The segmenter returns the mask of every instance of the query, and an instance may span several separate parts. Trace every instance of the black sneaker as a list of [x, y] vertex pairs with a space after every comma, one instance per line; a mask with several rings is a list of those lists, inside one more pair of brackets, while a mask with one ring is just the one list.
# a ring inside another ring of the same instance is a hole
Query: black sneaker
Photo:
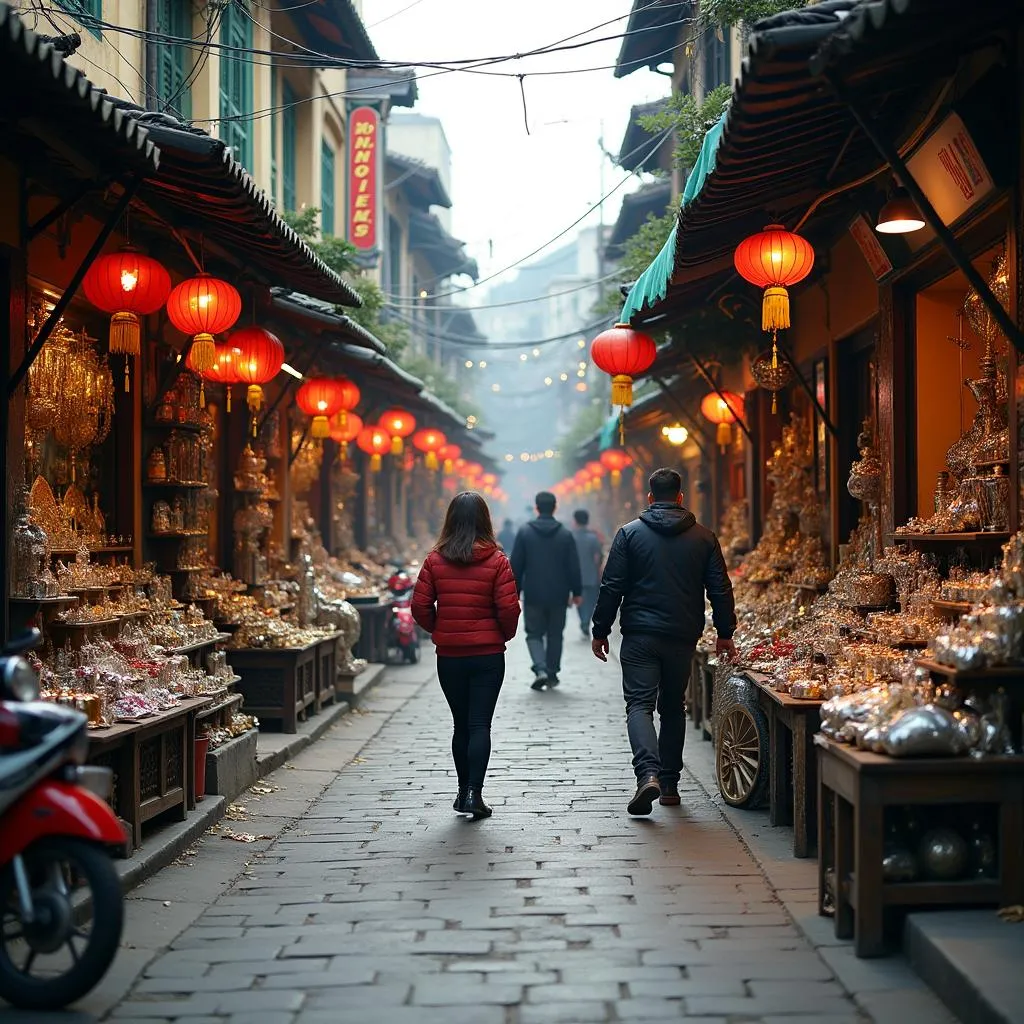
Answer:
[[652, 775], [639, 783], [635, 795], [627, 807], [629, 815], [641, 816], [650, 814], [655, 800], [659, 799], [661, 795], [661, 788], [658, 778]]
[[546, 674], [542, 672], [536, 672], [534, 681], [531, 685], [531, 689], [537, 691], [543, 690], [546, 685], [548, 685], [549, 680]]
[[547, 678], [547, 684], [550, 688], [554, 688], [558, 686], [560, 682], [559, 677], [555, 674], [549, 674]]

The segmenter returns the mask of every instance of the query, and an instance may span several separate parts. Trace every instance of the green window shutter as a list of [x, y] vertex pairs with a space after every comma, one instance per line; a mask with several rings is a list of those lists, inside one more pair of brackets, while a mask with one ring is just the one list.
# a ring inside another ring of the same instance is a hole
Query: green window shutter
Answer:
[[[220, 138], [231, 148], [234, 158], [249, 170], [252, 166], [252, 127], [253, 89], [251, 57], [246, 54], [233, 55], [233, 49], [222, 50], [220, 61]], [[253, 24], [246, 11], [241, 8], [240, 0], [230, 0], [224, 9], [221, 30], [221, 42], [225, 47], [248, 51], [252, 49]]]
[[101, 27], [91, 19], [102, 20], [102, 0], [57, 0], [60, 6], [73, 15], [85, 14], [89, 17], [82, 23], [93, 36], [101, 38]]
[[282, 83], [282, 184], [283, 188], [282, 202], [285, 211], [294, 212], [296, 205], [296, 159], [297, 137], [297, 109], [295, 105], [297, 97], [289, 83], [285, 79]]
[[[192, 114], [191, 86], [188, 80], [192, 69], [190, 49], [186, 45], [160, 42], [157, 52], [157, 89], [160, 108], [169, 110], [188, 121]], [[163, 34], [178, 38], [192, 38], [192, 11], [191, 0], [160, 0], [157, 7], [158, 31]]]
[[322, 235], [335, 235], [335, 153], [327, 140], [323, 138], [321, 152], [321, 229]]
[[271, 97], [270, 102], [271, 158], [270, 169], [271, 199], [275, 206], [278, 202], [278, 120], [279, 114], [277, 109], [279, 92], [278, 83], [279, 75], [277, 65], [272, 63], [270, 79]]

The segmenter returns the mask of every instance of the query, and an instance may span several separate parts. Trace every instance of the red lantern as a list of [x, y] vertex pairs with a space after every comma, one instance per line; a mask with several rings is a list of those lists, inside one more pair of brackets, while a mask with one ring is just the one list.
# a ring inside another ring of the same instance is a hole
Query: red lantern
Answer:
[[443, 472], [450, 475], [454, 470], [457, 461], [461, 455], [461, 447], [455, 444], [450, 443], [443, 446], [438, 452], [438, 456], [443, 462]]
[[339, 422], [343, 424], [346, 420], [347, 414], [353, 412], [361, 400], [360, 388], [349, 378], [343, 376], [335, 379], [341, 393], [341, 409], [338, 415]]
[[585, 467], [574, 474], [573, 480], [578, 492], [590, 493], [591, 488], [591, 477], [589, 472]]
[[620, 484], [622, 470], [631, 465], [633, 460], [629, 454], [622, 449], [610, 448], [600, 452], [600, 463], [610, 472], [612, 485], [616, 487]]
[[432, 428], [425, 428], [418, 431], [413, 435], [412, 442], [417, 449], [425, 453], [425, 464], [428, 470], [435, 471], [438, 467], [438, 458], [437, 453], [447, 442], [445, 435], [439, 430]]
[[296, 402], [302, 412], [312, 417], [311, 436], [315, 439], [321, 440], [330, 436], [330, 417], [341, 411], [342, 394], [336, 381], [330, 378], [310, 377], [303, 381], [296, 394]]
[[386, 430], [379, 426], [367, 426], [362, 429], [357, 437], [356, 443], [361, 450], [370, 456], [370, 472], [375, 473], [381, 469], [381, 456], [389, 451], [391, 446], [391, 440]]
[[285, 352], [281, 341], [272, 333], [260, 327], [252, 326], [235, 331], [229, 340], [236, 353], [234, 361], [239, 382], [247, 385], [247, 403], [254, 414], [260, 409], [263, 399], [262, 385], [267, 383], [276, 376], [284, 362]]
[[215, 358], [214, 335], [230, 329], [236, 322], [241, 312], [241, 296], [231, 284], [202, 272], [195, 277], [182, 282], [171, 291], [167, 301], [168, 316], [174, 326], [183, 333], [193, 337], [194, 364], [200, 372], [213, 365]]
[[404, 450], [404, 439], [413, 433], [416, 427], [416, 420], [411, 413], [399, 407], [395, 407], [385, 411], [379, 419], [379, 423], [389, 434], [391, 438], [391, 453], [396, 456], [401, 455]]
[[599, 461], [594, 460], [588, 463], [585, 468], [589, 473], [594, 489], [600, 490], [602, 485], [602, 479], [606, 474], [606, 470], [603, 464]]
[[[200, 374], [203, 379], [215, 383], [219, 383], [225, 385], [226, 401], [226, 412], [231, 413], [232, 385], [239, 383], [238, 364], [240, 352], [232, 343], [225, 342], [215, 345], [215, 363]], [[190, 349], [187, 365], [196, 372], [192, 362], [192, 352]]]
[[162, 307], [171, 291], [171, 279], [165, 268], [156, 260], [126, 246], [117, 253], [100, 256], [91, 265], [82, 282], [82, 289], [88, 301], [104, 312], [112, 314], [109, 339], [109, 352], [137, 356], [140, 351], [140, 331], [139, 316], [153, 314]]
[[330, 438], [340, 445], [345, 445], [356, 440], [364, 428], [363, 420], [356, 413], [348, 413], [343, 422], [340, 413], [332, 420], [330, 430]]
[[723, 452], [732, 440], [731, 425], [744, 415], [744, 399], [735, 393], [724, 391], [720, 393], [712, 391], [703, 397], [701, 404], [701, 413], [709, 422], [717, 424], [716, 441]]
[[493, 473], [484, 473], [481, 478], [481, 483], [485, 486], [494, 487], [498, 481], [497, 475]]
[[734, 255], [734, 264], [739, 274], [747, 281], [764, 290], [762, 313], [762, 330], [773, 332], [790, 327], [790, 313], [787, 287], [800, 282], [811, 272], [814, 262], [814, 248], [803, 238], [779, 225], [769, 225], [763, 231], [749, 237], [739, 244]]
[[635, 330], [628, 325], [620, 323], [598, 335], [591, 344], [591, 360], [603, 371], [612, 376], [612, 404], [623, 407], [632, 405], [632, 378], [650, 368], [656, 356], [656, 346], [654, 340], [647, 335]]

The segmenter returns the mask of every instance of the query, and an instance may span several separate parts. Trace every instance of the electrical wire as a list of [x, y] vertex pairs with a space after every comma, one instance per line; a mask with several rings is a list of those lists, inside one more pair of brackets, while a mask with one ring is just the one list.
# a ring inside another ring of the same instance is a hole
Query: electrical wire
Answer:
[[413, 0], [413, 2], [385, 17], [367, 26], [367, 30], [373, 28], [385, 23], [414, 8], [424, 1], [422, 0]]
[[[408, 327], [416, 329], [422, 336], [458, 347], [474, 348], [489, 351], [514, 350], [521, 351], [525, 349], [538, 348], [559, 342], [574, 339], [606, 325], [612, 318], [611, 314], [606, 315], [595, 321], [570, 332], [545, 338], [510, 342], [491, 343], [485, 338], [478, 338], [439, 331], [428, 324], [392, 313], [391, 316]], [[447, 307], [454, 311], [460, 311], [462, 307]]]

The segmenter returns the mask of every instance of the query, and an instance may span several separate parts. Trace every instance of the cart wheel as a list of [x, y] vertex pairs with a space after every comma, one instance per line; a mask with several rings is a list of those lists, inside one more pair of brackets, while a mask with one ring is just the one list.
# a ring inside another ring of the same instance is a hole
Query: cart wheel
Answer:
[[722, 715], [717, 725], [716, 770], [719, 789], [726, 802], [732, 806], [742, 808], [756, 806], [762, 801], [768, 779], [767, 763], [768, 737], [767, 726], [760, 708], [737, 702]]

